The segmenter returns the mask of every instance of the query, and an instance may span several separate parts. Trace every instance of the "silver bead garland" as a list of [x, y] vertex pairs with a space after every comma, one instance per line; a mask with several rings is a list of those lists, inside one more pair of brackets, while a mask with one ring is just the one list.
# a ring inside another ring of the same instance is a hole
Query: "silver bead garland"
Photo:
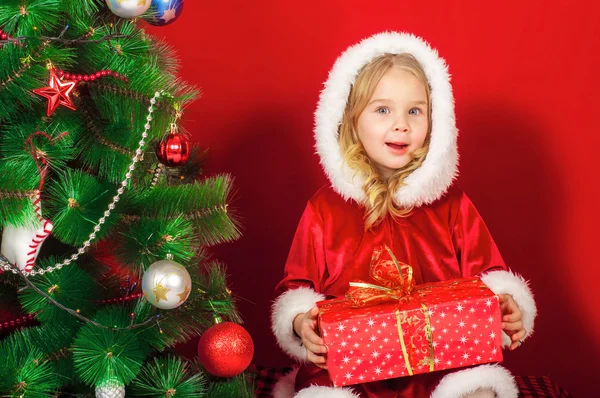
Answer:
[[[20, 272], [27, 276], [42, 275], [46, 273], [50, 273], [57, 269], [61, 269], [63, 266], [68, 265], [72, 262], [77, 260], [90, 246], [92, 241], [96, 239], [97, 233], [101, 231], [101, 227], [114, 209], [116, 204], [120, 199], [132, 176], [131, 174], [135, 169], [136, 162], [138, 163], [143, 152], [142, 149], [145, 144], [145, 140], [148, 136], [148, 132], [152, 118], [152, 114], [157, 100], [162, 94], [162, 92], [156, 92], [150, 101], [151, 105], [148, 109], [148, 114], [142, 135], [142, 139], [139, 142], [134, 156], [123, 181], [121, 182], [117, 192], [107, 209], [94, 227], [92, 232], [89, 237], [77, 251], [77, 253], [73, 253], [69, 258], [60, 263], [55, 264], [54, 267], [49, 266], [44, 269], [34, 269], [28, 272], [23, 270]], [[1, 266], [5, 271], [11, 271], [16, 274], [19, 270], [2, 261]]]
[[160, 175], [164, 173], [164, 169], [163, 171], [164, 166], [160, 163], [159, 162], [157, 166], [155, 169], [154, 174], [151, 185], [154, 187], [156, 186], [160, 177]]

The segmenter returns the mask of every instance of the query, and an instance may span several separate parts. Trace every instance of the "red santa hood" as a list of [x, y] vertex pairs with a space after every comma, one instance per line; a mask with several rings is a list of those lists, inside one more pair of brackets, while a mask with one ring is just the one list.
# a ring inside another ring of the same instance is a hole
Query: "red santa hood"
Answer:
[[353, 172], [348, 165], [344, 164], [338, 141], [338, 130], [351, 88], [360, 69], [376, 57], [388, 53], [396, 54], [409, 53], [415, 57], [424, 69], [431, 90], [432, 124], [430, 148], [424, 163], [405, 180], [406, 184], [395, 192], [395, 202], [403, 207], [418, 206], [434, 202], [445, 193], [457, 175], [458, 158], [457, 145], [457, 130], [455, 125], [454, 102], [448, 69], [444, 59], [421, 38], [405, 33], [390, 32], [374, 35], [347, 49], [335, 62], [323, 89], [315, 115], [315, 128], [316, 148], [322, 165], [334, 189], [346, 200], [350, 198], [362, 204], [367, 200], [363, 189], [364, 179], [358, 175], [353, 178]]

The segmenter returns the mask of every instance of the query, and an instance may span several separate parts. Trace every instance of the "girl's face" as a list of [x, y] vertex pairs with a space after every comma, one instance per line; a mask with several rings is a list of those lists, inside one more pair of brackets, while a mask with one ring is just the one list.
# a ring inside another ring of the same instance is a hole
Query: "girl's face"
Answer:
[[369, 158], [378, 168], [384, 181], [388, 179], [394, 171], [405, 166], [412, 160], [414, 151], [422, 147], [426, 138], [429, 126], [427, 97], [426, 88], [416, 76], [405, 70], [397, 68], [391, 68], [381, 79], [376, 88], [366, 107], [360, 115], [357, 122], [357, 130], [358, 136]]

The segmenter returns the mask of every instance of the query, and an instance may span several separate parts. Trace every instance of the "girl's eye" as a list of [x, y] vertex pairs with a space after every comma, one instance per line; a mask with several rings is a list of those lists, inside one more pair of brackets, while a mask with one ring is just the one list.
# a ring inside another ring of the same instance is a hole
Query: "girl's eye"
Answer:
[[380, 107], [376, 109], [376, 112], [382, 114], [386, 114], [390, 113], [390, 112], [389, 108], [385, 107]]
[[410, 108], [409, 114], [412, 115], [418, 115], [422, 113], [420, 109], [418, 108], [412, 108], [411, 110]]

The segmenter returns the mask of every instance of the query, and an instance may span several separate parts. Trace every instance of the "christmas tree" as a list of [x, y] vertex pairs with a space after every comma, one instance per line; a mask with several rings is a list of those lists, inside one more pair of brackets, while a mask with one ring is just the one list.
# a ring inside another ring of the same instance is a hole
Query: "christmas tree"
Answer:
[[[169, 46], [145, 33], [144, 24], [171, 24], [182, 12], [183, 0], [3, 0], [0, 5], [0, 223], [2, 239], [0, 266], [0, 395], [13, 397], [72, 396], [134, 396], [236, 397], [253, 396], [251, 385], [243, 373], [252, 358], [253, 345], [235, 309], [235, 301], [226, 285], [225, 267], [210, 257], [208, 247], [239, 238], [241, 229], [230, 209], [232, 178], [228, 175], [200, 176], [204, 153], [190, 146], [181, 125], [185, 107], [198, 96], [198, 91], [178, 78], [178, 62]], [[200, 334], [199, 359], [189, 360], [179, 356], [173, 347]]]

